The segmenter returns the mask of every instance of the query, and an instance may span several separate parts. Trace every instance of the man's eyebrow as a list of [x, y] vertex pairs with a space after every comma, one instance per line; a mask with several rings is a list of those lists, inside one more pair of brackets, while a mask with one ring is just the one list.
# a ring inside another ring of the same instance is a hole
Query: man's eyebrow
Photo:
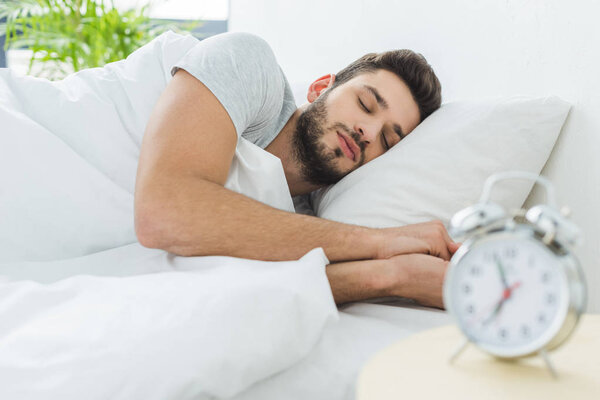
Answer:
[[375, 98], [379, 106], [385, 110], [389, 107], [387, 102], [379, 93], [376, 88], [373, 87], [368, 85], [364, 85], [364, 88], [368, 90]]
[[[385, 110], [389, 107], [387, 102], [380, 94], [377, 90], [377, 89], [369, 85], [364, 85], [363, 87], [371, 93], [375, 98], [378, 104], [381, 108]], [[406, 136], [403, 131], [402, 127], [398, 124], [394, 124], [393, 129], [396, 134], [402, 139]]]

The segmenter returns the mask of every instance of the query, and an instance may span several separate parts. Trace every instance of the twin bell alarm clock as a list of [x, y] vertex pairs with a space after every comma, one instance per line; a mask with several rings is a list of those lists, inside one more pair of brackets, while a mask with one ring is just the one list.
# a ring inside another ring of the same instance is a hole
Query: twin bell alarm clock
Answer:
[[[465, 341], [450, 358], [452, 362], [468, 344], [472, 343], [489, 354], [501, 358], [514, 358], [538, 354], [543, 357], [552, 374], [557, 375], [546, 353], [562, 345], [574, 330], [586, 304], [586, 285], [580, 265], [572, 250], [581, 237], [578, 227], [567, 219], [568, 212], [557, 208], [552, 184], [545, 178], [527, 172], [511, 171], [492, 175], [487, 179], [479, 202], [456, 213], [451, 220], [450, 232], [454, 238], [467, 238], [450, 261], [443, 289], [444, 304], [465, 336]], [[492, 189], [498, 182], [508, 179], [529, 179], [544, 187], [546, 192], [546, 203], [510, 213], [489, 199]]]

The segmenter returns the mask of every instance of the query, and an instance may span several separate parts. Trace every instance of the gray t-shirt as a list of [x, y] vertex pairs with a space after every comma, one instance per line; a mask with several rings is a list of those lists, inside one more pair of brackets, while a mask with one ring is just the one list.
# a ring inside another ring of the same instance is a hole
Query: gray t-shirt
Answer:
[[178, 69], [183, 69], [201, 81], [217, 98], [224, 107], [233, 122], [238, 135], [264, 149], [278, 134], [297, 108], [290, 86], [268, 44], [258, 36], [246, 33], [225, 33], [202, 40], [185, 54], [173, 67], [171, 73], [175, 74]]

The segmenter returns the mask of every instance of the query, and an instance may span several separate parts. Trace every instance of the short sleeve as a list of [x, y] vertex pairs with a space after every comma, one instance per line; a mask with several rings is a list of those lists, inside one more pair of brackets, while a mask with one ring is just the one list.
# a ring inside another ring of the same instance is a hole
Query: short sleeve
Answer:
[[202, 40], [185, 54], [173, 67], [171, 71], [173, 76], [179, 69], [183, 69], [201, 81], [217, 98], [224, 107], [234, 124], [238, 137], [245, 131], [261, 125], [271, 118], [276, 118], [280, 110], [285, 86], [285, 79], [268, 44], [258, 36], [246, 33], [226, 33]]

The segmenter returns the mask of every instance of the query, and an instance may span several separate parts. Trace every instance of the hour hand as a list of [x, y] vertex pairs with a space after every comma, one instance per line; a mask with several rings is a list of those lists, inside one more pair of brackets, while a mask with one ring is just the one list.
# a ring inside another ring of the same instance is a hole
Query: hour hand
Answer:
[[499, 313], [505, 301], [505, 300], [504, 296], [502, 299], [497, 302], [494, 309], [490, 315], [482, 322], [482, 325], [485, 326], [495, 318]]

